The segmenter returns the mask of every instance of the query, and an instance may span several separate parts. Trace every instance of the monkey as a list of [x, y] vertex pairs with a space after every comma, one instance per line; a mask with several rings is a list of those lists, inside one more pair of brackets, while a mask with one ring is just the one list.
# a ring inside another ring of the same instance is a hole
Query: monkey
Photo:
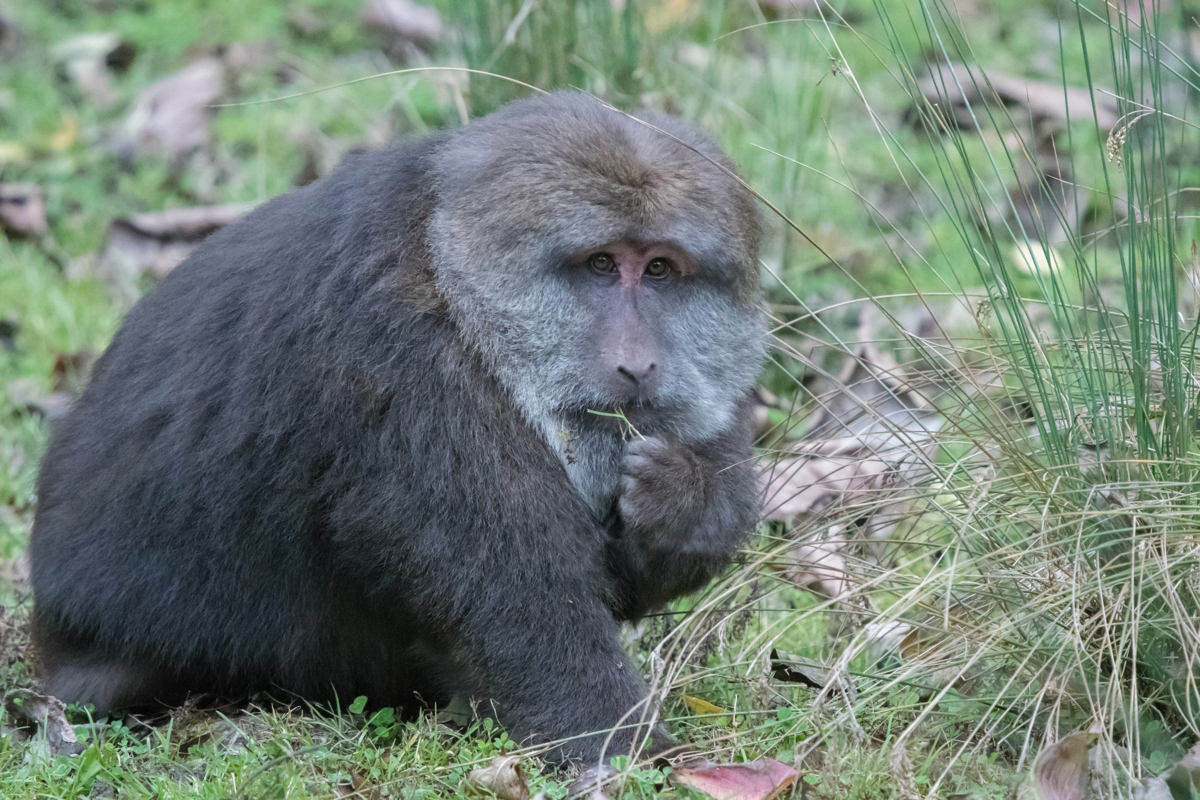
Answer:
[[761, 212], [727, 156], [694, 126], [654, 112], [620, 113], [579, 92], [557, 92], [513, 102], [456, 130], [355, 155], [315, 183], [275, 198], [205, 240], [129, 311], [70, 412], [54, 428], [40, 469], [30, 550], [34, 637], [45, 691], [102, 713], [196, 696], [247, 697], [264, 690], [328, 704], [359, 696], [412, 714], [460, 693], [474, 699], [518, 741], [546, 745], [553, 763], [593, 762], [645, 741], [651, 753], [673, 746], [672, 736], [647, 713], [648, 686], [620, 644], [620, 625], [701, 587], [726, 566], [754, 529], [761, 508], [753, 461], [751, 394], [766, 352], [766, 322], [758, 276]]

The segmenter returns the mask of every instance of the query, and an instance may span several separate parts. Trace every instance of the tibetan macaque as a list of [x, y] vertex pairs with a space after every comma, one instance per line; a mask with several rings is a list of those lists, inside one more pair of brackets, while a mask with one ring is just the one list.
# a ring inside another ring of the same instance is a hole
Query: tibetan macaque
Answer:
[[759, 513], [749, 397], [764, 354], [766, 331], [758, 280], [759, 213], [726, 156], [704, 136], [669, 116], [625, 116], [580, 93], [559, 93], [515, 102], [452, 133], [350, 157], [332, 176], [272, 201], [209, 238], [131, 310], [71, 412], [55, 429], [41, 471], [31, 545], [34, 627], [45, 690], [65, 701], [94, 704], [98, 711], [180, 701], [190, 693], [236, 698], [261, 689], [324, 702], [366, 695], [372, 704], [418, 709], [463, 693], [525, 743], [572, 738], [550, 753], [557, 762], [601, 759], [649, 735], [651, 750], [672, 744], [662, 729], [645, 727], [647, 686], [620, 645], [619, 625], [705, 584], [745, 540]]

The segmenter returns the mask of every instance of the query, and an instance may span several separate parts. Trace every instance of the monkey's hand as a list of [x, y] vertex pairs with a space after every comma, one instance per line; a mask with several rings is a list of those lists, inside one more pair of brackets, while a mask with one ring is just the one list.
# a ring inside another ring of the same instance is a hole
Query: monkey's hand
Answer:
[[689, 536], [698, 529], [704, 511], [709, 478], [702, 462], [691, 448], [652, 436], [630, 442], [626, 448], [618, 509], [625, 529], [639, 538], [639, 543], [650, 551], [673, 553], [687, 548]]
[[748, 436], [732, 430], [727, 436], [695, 449], [655, 437], [634, 441], [627, 446], [616, 517], [610, 527], [611, 536], [605, 558], [617, 592], [609, 604], [618, 618], [633, 619], [673, 598], [698, 588], [727, 563], [758, 517], [758, 495]]

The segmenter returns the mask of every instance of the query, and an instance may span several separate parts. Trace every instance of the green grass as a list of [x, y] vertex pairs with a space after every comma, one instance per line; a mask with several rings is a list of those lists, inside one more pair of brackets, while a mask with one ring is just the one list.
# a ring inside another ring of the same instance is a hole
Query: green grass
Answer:
[[[839, 3], [807, 18], [768, 20], [751, 2], [628, 3], [618, 12], [608, 0], [534, 4], [518, 25], [519, 0], [438, 3], [455, 33], [433, 54], [411, 53], [408, 66], [468, 65], [544, 88], [575, 86], [625, 107], [652, 105], [695, 120], [716, 137], [779, 216], [769, 216], [763, 273], [777, 321], [778, 347], [763, 384], [782, 397], [768, 454], [785, 452], [805, 429], [863, 334], [899, 362], [941, 422], [916, 485], [866, 492], [854, 502], [762, 528], [760, 541], [725, 578], [629, 633], [631, 646], [679, 736], [719, 760], [780, 759], [801, 769], [808, 798], [1011, 797], [1043, 745], [1099, 719], [1116, 782], [1157, 775], [1200, 737], [1195, 683], [1197, 599], [1196, 307], [1187, 295], [1200, 160], [1189, 110], [1198, 76], [1163, 48], [1182, 51], [1195, 25], [1177, 10], [1142, 29], [1084, 6], [996, 0], [979, 14], [934, 0]], [[222, 108], [213, 118], [211, 144], [177, 173], [154, 157], [125, 168], [106, 146], [137, 91], [214, 46], [235, 41], [270, 43], [270, 65], [241, 75], [232, 103], [306, 92], [397, 68], [357, 24], [358, 1], [307, 2], [324, 26], [309, 34], [288, 25], [289, 5], [218, 0], [72, 0], [4, 4], [0, 12], [23, 29], [21, 49], [0, 65], [0, 180], [36, 182], [45, 189], [53, 241], [73, 261], [64, 275], [41, 244], [0, 239], [0, 317], [19, 324], [12, 348], [0, 353], [0, 600], [18, 620], [29, 610], [20, 564], [35, 506], [34, 481], [48, 426], [12, 402], [14, 384], [49, 392], [56, 355], [105, 347], [132, 298], [87, 271], [114, 215], [210, 202], [258, 201], [288, 190], [312, 146], [329, 162], [349, 147], [459, 124], [523, 93], [517, 84], [478, 74], [408, 73], [271, 103]], [[52, 757], [40, 741], [0, 734], [0, 797], [215, 797], [466, 796], [465, 775], [512, 745], [486, 720], [459, 730], [428, 715], [416, 721], [263, 703], [226, 714], [185, 710], [151, 727], [72, 712], [85, 752]], [[1073, 88], [1110, 89], [1127, 100], [1121, 111], [1154, 107], [1128, 130], [1119, 161], [1108, 159], [1108, 131], [1076, 119], [1055, 141], [1088, 194], [1080, 227], [1052, 245], [1064, 269], [1031, 275], [1015, 267], [1014, 247], [1034, 246], [1005, 210], [1035, 148], [1023, 109], [977, 105], [974, 129], [945, 128], [944, 112], [915, 98], [916, 68], [925, 59], [956, 61]], [[130, 71], [112, 78], [119, 102], [99, 110], [57, 73], [49, 47], [79, 31], [116, 31], [139, 49]], [[845, 530], [845, 575], [852, 592], [835, 602], [794, 586], [795, 542]], [[772, 680], [767, 656], [774, 649], [824, 662], [832, 676], [822, 690]], [[685, 795], [652, 770], [630, 770], [624, 796]], [[562, 798], [567, 784], [528, 758], [531, 789]], [[3, 689], [30, 682], [24, 661], [0, 669]], [[881, 533], [870, 524], [880, 511], [901, 509], [905, 522]], [[881, 633], [892, 623], [912, 633], [899, 646]], [[917, 443], [894, 437], [913, 459]], [[926, 303], [935, 326], [919, 327]]]

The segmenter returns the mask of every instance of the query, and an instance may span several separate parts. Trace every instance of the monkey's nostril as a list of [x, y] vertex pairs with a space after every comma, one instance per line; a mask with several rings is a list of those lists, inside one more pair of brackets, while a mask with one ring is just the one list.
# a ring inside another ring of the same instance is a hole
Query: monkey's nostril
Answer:
[[655, 377], [656, 365], [652, 363], [647, 365], [637, 364], [631, 366], [623, 364], [616, 367], [617, 373], [625, 380], [634, 386], [640, 389], [647, 388], [646, 383]]

